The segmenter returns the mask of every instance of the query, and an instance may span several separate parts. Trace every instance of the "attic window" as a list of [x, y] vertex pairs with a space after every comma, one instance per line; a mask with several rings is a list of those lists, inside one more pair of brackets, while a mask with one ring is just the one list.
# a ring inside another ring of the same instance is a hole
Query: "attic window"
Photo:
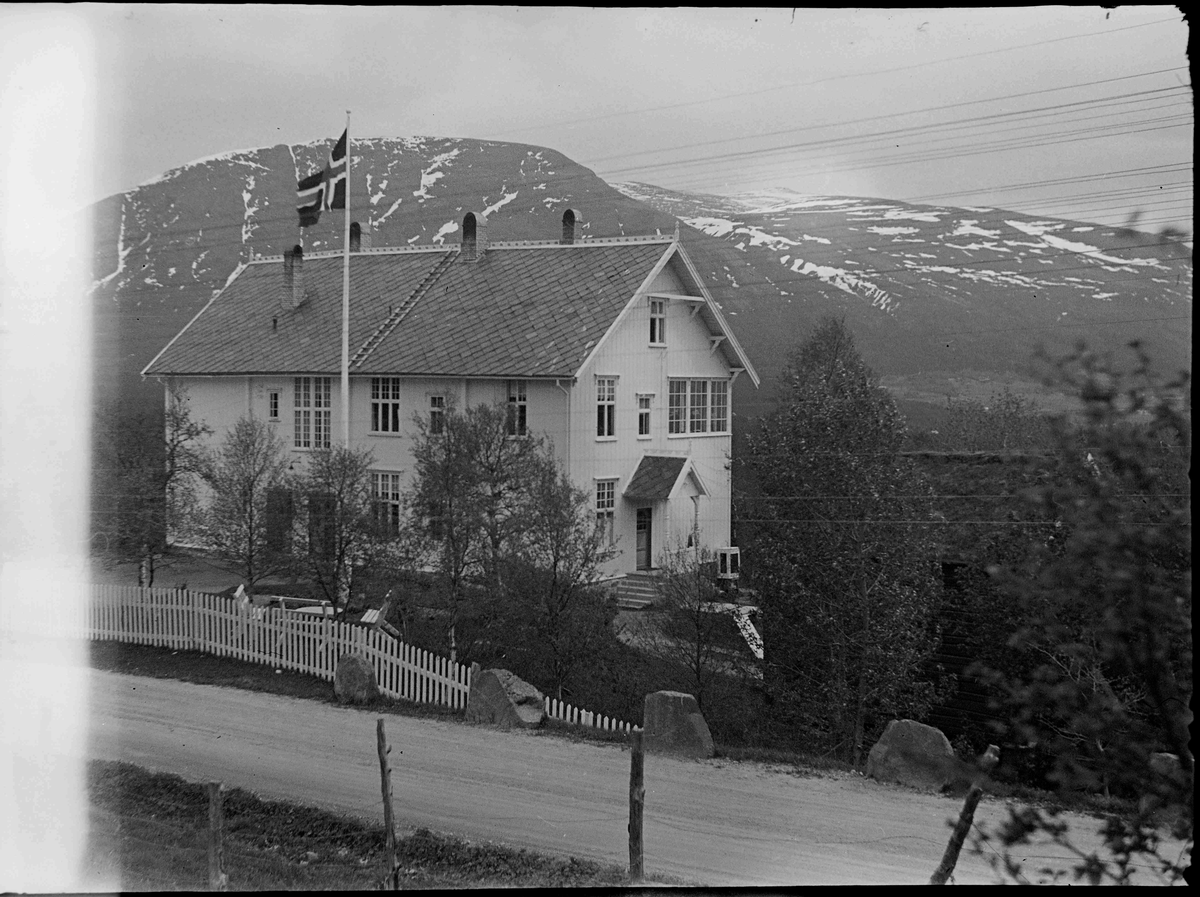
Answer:
[[666, 341], [665, 337], [666, 315], [665, 307], [667, 302], [662, 299], [650, 299], [650, 337], [649, 341], [651, 345], [665, 345]]

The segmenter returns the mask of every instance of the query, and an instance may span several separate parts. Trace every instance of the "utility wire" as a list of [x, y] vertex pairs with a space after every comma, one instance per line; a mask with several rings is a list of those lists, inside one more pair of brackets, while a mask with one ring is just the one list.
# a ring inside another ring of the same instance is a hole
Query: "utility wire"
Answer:
[[603, 114], [563, 121], [549, 122], [496, 132], [501, 135], [520, 133], [545, 127], [559, 127], [639, 114], [677, 109], [791, 89], [806, 87], [842, 80], [907, 71], [953, 62], [966, 60], [1068, 41], [1097, 37], [1160, 24], [1177, 23], [1179, 19], [1174, 17], [1087, 34], [1078, 34], [975, 53], [903, 66], [837, 75], [801, 82], [796, 82], [748, 91], [707, 97], [703, 99]]

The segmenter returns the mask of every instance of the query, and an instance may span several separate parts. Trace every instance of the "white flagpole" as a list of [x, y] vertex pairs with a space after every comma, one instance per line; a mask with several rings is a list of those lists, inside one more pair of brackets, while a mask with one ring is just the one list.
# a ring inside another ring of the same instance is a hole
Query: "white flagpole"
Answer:
[[341, 400], [343, 424], [343, 444], [346, 449], [350, 449], [350, 399], [349, 376], [349, 311], [350, 217], [350, 188], [351, 144], [349, 136], [350, 110], [347, 110], [346, 131], [347, 142], [345, 164], [346, 162], [344, 233], [343, 295], [342, 302]]

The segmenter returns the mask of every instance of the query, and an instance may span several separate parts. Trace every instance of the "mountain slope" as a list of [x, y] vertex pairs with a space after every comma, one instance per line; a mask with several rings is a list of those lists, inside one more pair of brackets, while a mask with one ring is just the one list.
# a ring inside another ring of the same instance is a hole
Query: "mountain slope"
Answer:
[[[465, 211], [486, 211], [491, 240], [550, 239], [558, 237], [562, 210], [570, 206], [582, 212], [585, 235], [668, 233], [682, 220], [681, 238], [764, 378], [765, 389], [755, 394], [743, 377], [736, 385], [743, 413], [762, 409], [784, 355], [823, 314], [845, 314], [868, 361], [900, 394], [940, 402], [956, 377], [991, 377], [1023, 372], [1038, 341], [1060, 348], [1083, 336], [1091, 343], [1116, 347], [1139, 335], [1166, 367], [1190, 366], [1191, 262], [1187, 248], [1149, 235], [1127, 236], [1110, 229], [981, 209], [966, 210], [845, 197], [754, 196], [720, 197], [679, 193], [641, 184], [613, 188], [559, 152], [534, 146], [464, 139], [415, 137], [356, 140], [352, 146], [351, 217], [371, 221], [374, 246], [455, 241]], [[186, 165], [90, 209], [94, 227], [93, 289], [98, 398], [161, 408], [161, 387], [141, 381], [137, 373], [227, 281], [249, 252], [277, 255], [300, 239], [294, 209], [296, 178], [323, 165], [330, 143], [233, 151]], [[329, 213], [305, 234], [306, 250], [338, 248], [341, 242], [342, 214]]]
[[997, 209], [917, 205], [878, 199], [780, 194], [722, 197], [680, 193], [642, 184], [617, 185], [622, 192], [681, 218], [688, 226], [719, 239], [751, 263], [758, 276], [751, 282], [730, 283], [719, 291], [722, 304], [761, 370], [777, 371], [788, 350], [819, 315], [832, 312], [845, 315], [868, 362], [903, 396], [955, 392], [951, 379], [1027, 378], [1037, 346], [1059, 354], [1081, 339], [1098, 348], [1115, 349], [1139, 338], [1164, 369], [1190, 368], [1192, 289], [1191, 255], [1187, 247], [1162, 237], [1055, 219], [1041, 219]]

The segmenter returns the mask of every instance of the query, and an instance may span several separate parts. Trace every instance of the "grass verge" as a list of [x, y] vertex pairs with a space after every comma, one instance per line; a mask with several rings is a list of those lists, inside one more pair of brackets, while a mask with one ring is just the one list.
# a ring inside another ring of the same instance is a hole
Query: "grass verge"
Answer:
[[[92, 822], [87, 857], [90, 871], [103, 879], [118, 879], [123, 891], [208, 889], [207, 823], [208, 801], [203, 787], [174, 775], [152, 773], [127, 763], [93, 760], [87, 773]], [[224, 792], [224, 866], [230, 890], [357, 890], [378, 888], [390, 867], [383, 828], [328, 812], [284, 802], [262, 800], [239, 788]], [[493, 844], [474, 842], [420, 829], [398, 839], [399, 879], [404, 889], [487, 887], [609, 887], [629, 884], [625, 869], [574, 858], [555, 858]]]

